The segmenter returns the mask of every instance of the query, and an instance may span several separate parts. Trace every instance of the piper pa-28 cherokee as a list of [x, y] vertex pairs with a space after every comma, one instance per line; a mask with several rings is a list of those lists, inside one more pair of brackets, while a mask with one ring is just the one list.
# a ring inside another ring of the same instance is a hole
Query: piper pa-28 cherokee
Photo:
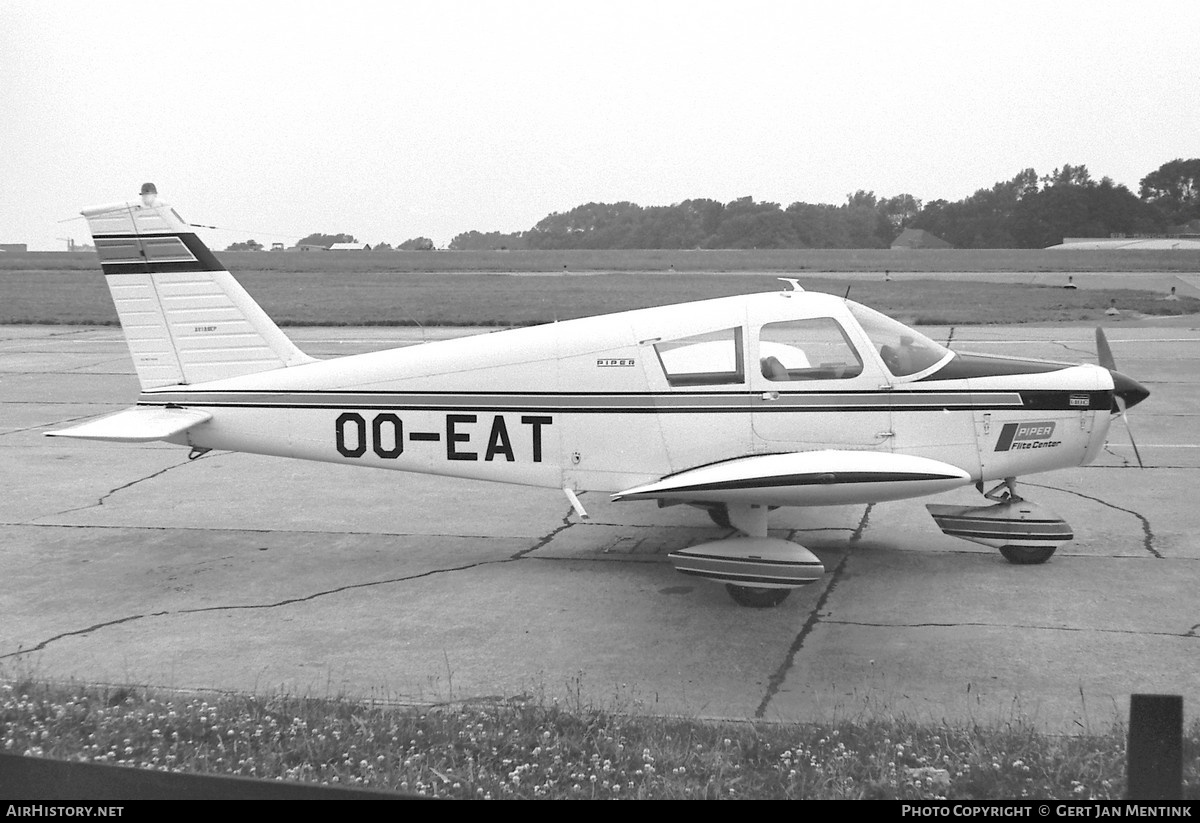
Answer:
[[943, 532], [997, 548], [1013, 564], [1041, 563], [1074, 534], [1064, 520], [1016, 495], [1016, 476], [1090, 463], [1104, 445], [1111, 421], [1149, 394], [1140, 384], [1116, 371], [1103, 332], [1097, 331], [1101, 367], [956, 353], [907, 326], [845, 298], [803, 291], [793, 279], [784, 290], [625, 312], [320, 361], [304, 354], [283, 334], [173, 209], [147, 183], [141, 201], [86, 209], [87, 219], [141, 384], [136, 407], [48, 435], [108, 441], [164, 441], [190, 447], [194, 456], [218, 449], [562, 489], [578, 516], [586, 517], [578, 492], [609, 492], [613, 499], [694, 505], [737, 534], [669, 554], [678, 571], [722, 582], [740, 605], [769, 606], [825, 573], [819, 558], [794, 542], [767, 536], [768, 511], [776, 507], [862, 504], [935, 494], [972, 484], [991, 502], [977, 507], [928, 505]]

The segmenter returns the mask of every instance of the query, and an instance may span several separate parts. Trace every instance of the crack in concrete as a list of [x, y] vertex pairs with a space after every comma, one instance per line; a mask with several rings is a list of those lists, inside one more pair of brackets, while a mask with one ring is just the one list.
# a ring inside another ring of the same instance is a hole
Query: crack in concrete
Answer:
[[1065, 350], [1072, 353], [1084, 355], [1090, 359], [1097, 357], [1096, 351], [1093, 349], [1085, 349], [1069, 345], [1066, 342], [1057, 340], [1047, 341], [1061, 347]]
[[1119, 468], [1131, 468], [1132, 464], [1127, 457], [1124, 456], [1113, 451], [1111, 446], [1107, 441], [1104, 446], [1104, 452], [1118, 459], [1122, 462], [1122, 466]]
[[1068, 493], [1095, 502], [1105, 506], [1135, 516], [1140, 522], [1143, 529], [1143, 548], [1157, 559], [1164, 559], [1162, 554], [1154, 548], [1154, 535], [1149, 520], [1139, 512], [1121, 507], [1094, 496], [1071, 490], [1052, 486], [1022, 481], [1026, 485]]
[[29, 648], [18, 647], [17, 651], [0, 654], [0, 660], [44, 650], [50, 644], [59, 640], [74, 636], [82, 636], [104, 628], [153, 616], [159, 616], [169, 614], [169, 612], [159, 612], [146, 615], [138, 614], [95, 624], [86, 628], [62, 633], [51, 637]]
[[[570, 509], [560, 525], [542, 537], [531, 547], [499, 560], [488, 560], [451, 567], [434, 569], [416, 574], [350, 584], [269, 603], [215, 606], [162, 611], [128, 616], [95, 624], [86, 628], [62, 633], [42, 641], [35, 646], [0, 655], [0, 660], [43, 650], [51, 643], [69, 637], [86, 635], [105, 628], [147, 618], [180, 615], [190, 615], [216, 612], [271, 609], [308, 602], [324, 597], [354, 590], [406, 582], [443, 574], [469, 570], [486, 566], [509, 563], [523, 559], [529, 554], [543, 547], [566, 529], [574, 525], [570, 520]], [[113, 490], [115, 492], [141, 481], [139, 480]], [[171, 466], [149, 477], [153, 477], [177, 466]]]
[[186, 459], [182, 462], [168, 466], [147, 476], [133, 480], [123, 485], [114, 488], [100, 497], [96, 503], [61, 511], [49, 516], [59, 516], [74, 512], [103, 506], [105, 501], [117, 493], [138, 484], [155, 478], [171, 470], [185, 466], [194, 461]]
[[68, 369], [64, 372], [57, 372], [70, 375], [89, 376], [93, 375], [102, 376], [129, 376], [128, 372], [121, 370], [114, 372], [88, 371], [82, 370], [95, 368], [105, 365], [113, 366], [119, 362], [119, 358], [107, 358], [93, 363], [83, 364]]
[[1091, 632], [1143, 636], [1152, 636], [1199, 639], [1195, 633], [1200, 624], [1183, 633], [1160, 631], [1140, 631], [1128, 629], [1111, 629], [1092, 627], [1053, 626], [1034, 624], [1022, 624], [996, 623], [980, 621], [904, 623], [859, 621], [828, 619], [826, 623], [830, 624], [876, 628], [953, 628], [976, 627], [1080, 633]]
[[335, 536], [400, 537], [440, 537], [487, 540], [504, 539], [521, 539], [520, 536], [498, 536], [494, 534], [439, 533], [431, 535], [427, 532], [375, 532], [308, 530], [304, 529], [288, 530], [276, 528], [251, 528], [247, 527], [227, 528], [176, 526], [151, 526], [108, 524], [69, 524], [2, 521], [0, 527], [24, 527], [78, 529], [82, 530], [101, 529], [142, 531], [219, 532], [272, 535], [270, 534]]
[[74, 417], [34, 425], [18, 429], [11, 430], [0, 433], [0, 437], [40, 429], [53, 427], [91, 418], [97, 416], [97, 414], [87, 414]]
[[[90, 328], [82, 328], [61, 332], [48, 332], [43, 336], [47, 339], [95, 333], [98, 329]], [[15, 335], [0, 338], [0, 341], [6, 342], [11, 341], [25, 342], [30, 341], [36, 342], [38, 337]], [[45, 324], [23, 324], [7, 323], [3, 325], [30, 325], [37, 326]]]
[[[567, 529], [577, 524], [571, 520], [572, 509], [568, 509], [560, 524], [540, 538], [531, 546], [503, 559], [481, 561], [457, 566], [435, 569], [416, 574], [350, 584], [268, 603], [216, 606], [161, 611], [127, 616], [94, 624], [85, 628], [61, 633], [46, 639], [31, 647], [0, 655], [0, 660], [44, 650], [52, 643], [69, 637], [84, 636], [106, 628], [134, 621], [158, 617], [232, 611], [263, 610], [310, 602], [320, 598], [354, 590], [406, 582], [439, 575], [529, 559], [557, 559], [553, 558], [530, 558], [529, 555], [546, 546]], [[89, 508], [101, 505], [112, 494], [186, 464], [186, 462], [165, 468], [148, 476], [113, 489]], [[868, 506], [859, 524], [850, 537], [850, 546], [860, 538], [870, 511]], [[845, 562], [845, 556], [833, 573], [833, 580], [817, 605], [818, 612], [835, 583], [837, 575]], [[70, 525], [46, 524], [9, 524], [14, 525], [33, 525], [57, 528], [96, 528]], [[811, 629], [811, 624], [803, 630], [793, 647], [797, 652], [804, 638]], [[780, 684], [794, 656], [793, 651], [778, 676]], [[168, 527], [137, 527], [144, 530], [168, 531]], [[258, 530], [238, 529], [233, 531], [270, 533], [276, 530]], [[764, 701], [763, 708], [778, 688], [778, 683]], [[130, 528], [122, 526], [106, 526], [102, 528]], [[329, 534], [325, 532], [309, 532], [315, 534]], [[809, 622], [815, 623], [815, 613]], [[208, 529], [192, 529], [203, 531], [213, 531]], [[482, 540], [488, 536], [477, 536]]]
[[755, 711], [755, 718], [760, 720], [764, 717], [769, 704], [781, 687], [806, 639], [821, 620], [821, 612], [837, 585], [853, 548], [862, 537], [874, 504], [868, 504], [865, 509], [858, 525], [849, 539], [846, 553], [830, 575], [829, 584], [819, 598], [804, 624], [789, 648], [782, 663], [770, 677], [763, 698]]
[[561, 524], [538, 540], [533, 546], [515, 553], [508, 560], [519, 560], [536, 551], [544, 547], [558, 535], [567, 529], [574, 525], [570, 518], [573, 512], [573, 508], [568, 508], [567, 513], [562, 520]]
[[511, 562], [511, 558], [493, 561], [484, 561], [456, 567], [436, 569], [409, 576], [351, 584], [269, 603], [217, 606], [162, 611], [128, 616], [95, 624], [86, 628], [62, 633], [47, 639], [28, 649], [20, 648], [16, 651], [0, 655], [0, 660], [42, 650], [52, 643], [69, 637], [86, 635], [102, 629], [138, 620], [157, 617], [231, 611], [271, 609], [310, 601], [323, 597], [357, 589], [410, 581], [445, 573], [466, 570], [487, 565]]
[[[26, 376], [39, 377], [60, 375], [76, 377], [85, 376], [108, 376], [131, 377], [130, 373], [125, 371], [109, 372], [78, 372], [78, 368], [88, 368], [87, 364], [66, 369], [46, 369], [29, 371], [23, 370], [5, 370], [0, 372], [7, 376]], [[30, 402], [29, 400], [11, 401], [12, 402]]]

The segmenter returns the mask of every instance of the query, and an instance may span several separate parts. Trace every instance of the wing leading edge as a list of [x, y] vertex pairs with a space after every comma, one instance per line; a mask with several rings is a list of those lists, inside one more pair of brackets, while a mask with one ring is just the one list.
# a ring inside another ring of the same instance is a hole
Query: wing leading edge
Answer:
[[892, 453], [842, 450], [823, 450], [749, 456], [687, 470], [614, 494], [614, 501], [654, 499], [701, 502], [796, 506], [842, 505], [896, 500], [939, 493], [971, 483], [969, 473], [955, 466], [927, 458]]

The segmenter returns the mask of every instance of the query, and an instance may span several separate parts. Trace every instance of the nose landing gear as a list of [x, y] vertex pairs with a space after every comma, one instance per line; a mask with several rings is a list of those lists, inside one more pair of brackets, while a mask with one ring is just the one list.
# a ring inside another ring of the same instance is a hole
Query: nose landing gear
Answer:
[[983, 492], [982, 483], [977, 486], [986, 499], [997, 501], [991, 506], [968, 507], [927, 504], [927, 508], [941, 530], [946, 534], [997, 548], [1005, 559], [1016, 565], [1034, 565], [1046, 562], [1063, 543], [1073, 539], [1073, 532], [1067, 523], [1050, 510], [1021, 498], [1016, 492], [1016, 477], [1009, 477], [987, 492]]

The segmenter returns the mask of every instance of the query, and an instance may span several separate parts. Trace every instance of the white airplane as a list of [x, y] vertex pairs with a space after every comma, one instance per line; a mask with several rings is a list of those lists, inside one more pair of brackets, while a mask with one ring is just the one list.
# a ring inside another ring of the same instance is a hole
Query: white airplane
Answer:
[[217, 449], [561, 489], [580, 517], [587, 518], [579, 492], [610, 492], [611, 498], [697, 506], [735, 534], [670, 554], [677, 570], [724, 583], [736, 602], [769, 607], [825, 572], [818, 557], [794, 542], [767, 536], [768, 512], [775, 507], [862, 504], [935, 494], [973, 484], [991, 503], [975, 507], [928, 505], [943, 532], [995, 547], [1013, 564], [1043, 563], [1073, 534], [1064, 520], [1016, 495], [1017, 476], [1086, 464], [1102, 450], [1112, 420], [1149, 395], [1143, 386], [1116, 371], [1102, 332], [1097, 331], [1102, 367], [956, 353], [907, 326], [846, 298], [803, 291], [793, 279], [784, 290], [638, 310], [319, 361], [294, 346], [178, 215], [146, 184], [142, 200], [84, 210], [141, 384], [136, 407], [48, 435], [128, 443], [161, 440], [191, 448], [193, 456]]

